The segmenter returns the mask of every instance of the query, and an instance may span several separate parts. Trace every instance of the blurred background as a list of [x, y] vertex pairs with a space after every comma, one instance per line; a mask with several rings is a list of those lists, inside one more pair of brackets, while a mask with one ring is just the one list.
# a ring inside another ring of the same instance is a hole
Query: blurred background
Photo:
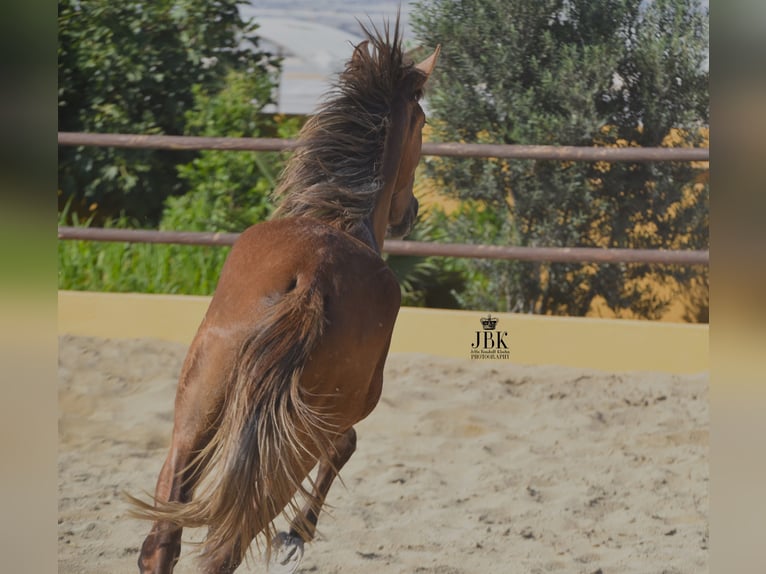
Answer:
[[[404, 46], [416, 57], [440, 43], [444, 49], [424, 102], [429, 118], [425, 141], [616, 148], [707, 148], [709, 144], [709, 48], [707, 7], [696, 0], [559, 2], [466, 0], [414, 2], [401, 7]], [[360, 24], [377, 25], [396, 19], [398, 3], [327, 2], [319, 9], [309, 2], [239, 4], [233, 0], [211, 3], [59, 2], [59, 131], [68, 132], [294, 138], [308, 115], [315, 109], [363, 35]], [[488, 158], [462, 159], [428, 156], [418, 174], [415, 190], [424, 208], [413, 241], [531, 247], [707, 250], [709, 246], [709, 165], [707, 161], [584, 162]], [[59, 225], [197, 231], [237, 232], [268, 217], [273, 208], [270, 194], [287, 157], [284, 153], [142, 150], [86, 146], [59, 146], [58, 213]], [[389, 263], [401, 280], [404, 305], [524, 313], [708, 322], [708, 279], [706, 265], [557, 263], [436, 257], [388, 256]], [[59, 289], [211, 294], [227, 248], [61, 241], [59, 245]]]
[[[95, 278], [93, 284], [77, 280], [66, 264], [77, 242], [57, 242], [54, 227], [58, 224], [170, 227], [173, 221], [200, 221], [183, 213], [195, 211], [191, 195], [194, 191], [216, 197], [214, 178], [197, 176], [217, 171], [217, 162], [237, 162], [235, 153], [227, 160], [204, 155], [163, 157], [162, 154], [58, 148], [54, 133], [58, 130], [135, 131], [139, 133], [295, 136], [301, 117], [279, 109], [280, 78], [293, 55], [286, 51], [262, 55], [268, 39], [259, 40], [243, 67], [227, 66], [227, 72], [219, 75], [216, 66], [225, 56], [196, 40], [186, 47], [180, 33], [158, 34], [156, 45], [143, 36], [149, 27], [141, 24], [134, 3], [31, 1], [0, 6], [0, 306], [4, 399], [0, 400], [2, 450], [5, 462], [0, 473], [4, 521], [0, 524], [1, 544], [7, 567], [17, 572], [52, 571], [56, 563], [56, 292], [58, 288], [120, 289], [106, 284], [95, 249], [77, 264]], [[640, 176], [631, 190], [645, 189], [643, 181], [673, 182], [682, 203], [690, 192], [698, 195], [680, 211], [690, 215], [697, 212], [702, 198], [707, 217], [710, 180], [718, 182], [710, 203], [714, 205], [710, 300], [714, 303], [710, 338], [713, 365], [711, 572], [763, 572], [762, 534], [766, 515], [762, 485], [766, 482], [762, 437], [766, 434], [763, 350], [766, 346], [763, 293], [766, 292], [763, 135], [766, 126], [766, 5], [759, 0], [733, 0], [712, 5], [714, 53], [692, 41], [697, 87], [715, 70], [711, 85], [715, 109], [717, 170], [708, 180], [707, 166], [666, 166], [651, 181]], [[465, 40], [444, 24], [438, 28], [442, 7], [467, 8], [472, 2], [425, 2], [402, 6], [407, 15], [407, 42], [429, 45], [437, 36], [447, 51], [439, 66], [440, 77], [428, 95], [434, 141], [467, 124], [450, 125], [449, 71], [469, 71], [477, 56], [470, 56], [466, 47], [489, 41], [498, 51], [491, 61], [481, 62], [490, 73], [512, 71], [516, 78], [474, 77], [469, 85], [482, 97], [482, 109], [495, 104], [495, 123], [476, 124], [476, 138], [534, 142], [552, 126], [547, 143], [595, 141], [601, 145], [631, 145], [634, 139], [612, 130], [632, 129], [635, 138], [649, 137], [646, 125], [615, 124], [604, 100], [583, 99], [559, 106], [561, 91], [582, 90], [591, 82], [580, 82], [586, 53], [608, 69], [610, 31], [618, 26], [616, 8], [631, 5], [646, 14], [648, 3], [590, 3], [602, 22], [583, 36], [573, 29], [558, 38], [518, 31], [513, 51], [502, 59], [501, 50], [511, 36], [468, 24], [467, 14], [453, 20], [453, 27], [464, 23]], [[524, 229], [498, 221], [484, 206], [501, 198], [487, 197], [487, 183], [505, 172], [502, 164], [480, 174], [482, 196], [462, 199], [459, 190], [448, 190], [447, 166], [425, 164], [418, 185], [440, 196], [430, 202], [433, 220], [422, 228], [449, 230], [449, 238], [459, 238], [471, 217], [492, 221], [473, 228], [482, 230], [482, 241], [524, 240]], [[537, 300], [521, 287], [550, 277], [543, 270], [469, 268], [466, 262], [430, 262], [423, 273], [444, 273], [449, 295], [457, 305], [467, 279], [477, 293], [511, 309], [521, 300], [528, 311]], [[137, 77], [128, 72], [137, 61], [155, 57], [159, 65], [171, 55], [196, 58], [197, 66], [187, 66], [187, 59], [167, 60], [184, 72], [149, 70], [142, 80], [159, 87], [158, 98], [174, 102], [176, 124], [161, 124], [152, 114], [163, 110], [149, 109], [135, 119], [102, 95], [108, 93], [110, 79], [98, 76], [111, 70], [111, 83], [129, 93]], [[610, 313], [666, 317], [679, 297], [662, 298], [664, 279], [645, 276], [656, 302], [633, 308], [623, 295], [605, 303]], [[708, 145], [710, 128], [706, 95], [695, 101], [696, 124], [670, 124], [684, 132], [655, 133], [659, 145], [672, 145], [680, 135], [697, 138], [692, 145]], [[518, 68], [531, 64], [517, 52], [532, 38], [559, 55], [556, 78], [545, 75], [542, 63], [537, 76]], [[695, 285], [706, 283], [705, 275], [669, 277], [667, 283], [688, 299], [699, 298], [700, 304], [679, 306], [673, 320], [708, 306], [707, 287], [693, 296]], [[242, 228], [251, 213], [242, 214], [242, 205], [262, 216], [269, 211], [268, 202], [238, 203], [233, 216], [226, 208], [218, 219], [207, 217], [198, 224]], [[261, 160], [246, 198], [268, 193], [268, 184], [258, 184], [267, 171], [274, 175], [284, 159], [278, 153]], [[657, 47], [639, 41], [630, 45], [651, 52], [630, 65], [661, 61], [675, 35], [659, 35]], [[583, 188], [553, 166], [540, 167], [551, 182], [562, 179], [567, 184], [557, 189], [587, 189], [592, 195], [600, 188], [592, 180]], [[582, 123], [560, 130], [554, 111], [571, 118], [572, 107], [582, 111]], [[592, 86], [607, 94], [630, 76], [601, 75], [601, 84]], [[664, 6], [687, 6], [707, 26], [706, 3], [661, 3]], [[218, 39], [236, 38], [239, 47], [243, 34], [258, 37], [258, 29], [246, 33], [242, 22]], [[502, 85], [502, 94], [517, 94], [504, 113], [491, 86]], [[628, 285], [640, 272], [616, 271], [610, 285]], [[122, 20], [123, 26], [108, 11], [133, 7], [136, 21]], [[700, 245], [708, 245], [704, 224], [701, 233], [677, 234]], [[115, 255], [122, 275], [130, 275], [129, 253]], [[230, 2], [207, 2], [206, 9], [222, 9], [234, 19]], [[152, 10], [194, 5], [182, 2], [152, 2]], [[635, 241], [653, 241], [661, 236], [651, 225]], [[520, 92], [512, 81], [537, 80], [536, 89]], [[689, 24], [680, 31], [681, 37], [708, 38]], [[647, 98], [672, 85], [664, 82], [643, 89]], [[346, 26], [312, 17], [307, 19], [351, 34]], [[616, 176], [613, 169], [599, 173], [593, 165], [587, 179]], [[98, 7], [85, 19], [71, 14], [88, 6]], [[645, 202], [632, 203], [631, 213], [648, 214]], [[532, 127], [520, 111], [542, 113]], [[468, 165], [455, 167], [462, 178], [473, 173]], [[185, 81], [165, 91], [165, 78]], [[157, 196], [149, 190], [149, 181], [162, 182]], [[551, 227], [550, 211], [534, 212]], [[534, 16], [514, 19], [521, 30]], [[216, 103], [230, 98], [237, 112]], [[499, 13], [524, 3], [504, 2]], [[110, 64], [108, 68], [94, 66], [100, 56]], [[264, 11], [261, 17], [279, 19], [279, 13]], [[504, 208], [520, 217], [517, 203]], [[536, 107], [551, 104], [551, 117]], [[586, 3], [560, 2], [557, 6], [586, 6]], [[586, 271], [575, 268], [590, 289]], [[353, 14], [339, 2], [336, 11]], [[509, 20], [495, 16], [493, 27]], [[681, 178], [664, 170], [681, 169]], [[693, 102], [686, 96], [679, 109]], [[639, 301], [642, 287], [633, 288]], [[575, 243], [586, 235], [571, 235]], [[553, 305], [539, 312], [556, 312]], [[413, 286], [413, 302], [420, 296]], [[242, 95], [251, 105], [241, 106]]]

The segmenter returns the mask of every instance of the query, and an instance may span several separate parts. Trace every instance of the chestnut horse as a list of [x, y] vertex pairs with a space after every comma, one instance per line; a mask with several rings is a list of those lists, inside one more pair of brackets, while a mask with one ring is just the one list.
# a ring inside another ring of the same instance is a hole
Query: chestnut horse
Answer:
[[[283, 174], [276, 193], [281, 202], [272, 220], [247, 229], [235, 244], [223, 268], [215, 294], [185, 359], [178, 385], [171, 448], [160, 474], [152, 504], [131, 497], [134, 516], [155, 521], [142, 546], [138, 562], [141, 572], [170, 573], [180, 555], [182, 527], [208, 527], [200, 554], [202, 570], [208, 573], [233, 572], [244, 559], [253, 540], [272, 558], [294, 572], [306, 541], [313, 539], [320, 509], [335, 477], [355, 450], [356, 436], [353, 425], [372, 412], [381, 394], [383, 369], [400, 303], [400, 287], [380, 255], [384, 237], [405, 235], [414, 223], [418, 205], [413, 195], [414, 171], [419, 160], [425, 116], [418, 102], [440, 49], [416, 66], [403, 55], [398, 20], [393, 32], [363, 29], [367, 39], [358, 45], [329, 96], [301, 131], [298, 145]], [[290, 522], [290, 533], [277, 533], [273, 522], [282, 513]], [[318, 462], [315, 480], [309, 474]]]

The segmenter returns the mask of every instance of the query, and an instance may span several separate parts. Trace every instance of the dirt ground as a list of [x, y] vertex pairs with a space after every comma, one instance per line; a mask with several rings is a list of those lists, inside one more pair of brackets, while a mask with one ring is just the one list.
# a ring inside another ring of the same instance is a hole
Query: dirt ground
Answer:
[[[479, 362], [395, 353], [388, 359], [382, 400], [371, 416], [357, 426], [358, 449], [329, 494], [330, 511], [321, 515], [318, 538], [307, 546], [300, 572], [329, 574], [358, 572], [468, 574], [478, 573], [691, 574], [708, 571], [708, 444], [709, 440], [708, 375], [680, 376], [656, 373], [613, 374], [556, 367], [525, 367], [502, 361]], [[59, 375], [59, 573], [135, 573], [137, 553], [149, 525], [126, 517], [122, 491], [137, 495], [153, 490], [170, 438], [176, 380], [186, 347], [150, 339], [114, 340], [64, 336], [60, 338]], [[192, 551], [187, 544], [176, 573], [197, 572]], [[264, 572], [266, 568], [254, 561], [237, 572]], [[184, 539], [199, 540], [202, 531], [188, 531]]]

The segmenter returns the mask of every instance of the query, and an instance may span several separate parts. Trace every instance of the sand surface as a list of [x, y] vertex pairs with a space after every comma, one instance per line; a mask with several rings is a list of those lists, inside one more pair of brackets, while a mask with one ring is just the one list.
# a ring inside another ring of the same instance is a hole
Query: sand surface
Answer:
[[[346, 486], [337, 481], [328, 495], [331, 511], [320, 518], [318, 539], [307, 545], [300, 573], [424, 573], [455, 574], [491, 573], [676, 574], [708, 571], [708, 444], [709, 440], [708, 375], [680, 376], [647, 373], [613, 374], [556, 367], [525, 367], [499, 361], [475, 362], [396, 353], [388, 359], [382, 400], [370, 417], [358, 425], [358, 449], [341, 474]], [[138, 495], [153, 490], [170, 438], [176, 380], [186, 351], [185, 346], [148, 339], [122, 341], [64, 336], [60, 340], [59, 377], [60, 424], [59, 465], [59, 573], [135, 573], [137, 553], [149, 524], [127, 518], [121, 491]], [[188, 544], [175, 571], [180, 574], [198, 571]], [[259, 563], [249, 563], [237, 572], [265, 572]], [[203, 531], [189, 530], [184, 538], [198, 541]]]

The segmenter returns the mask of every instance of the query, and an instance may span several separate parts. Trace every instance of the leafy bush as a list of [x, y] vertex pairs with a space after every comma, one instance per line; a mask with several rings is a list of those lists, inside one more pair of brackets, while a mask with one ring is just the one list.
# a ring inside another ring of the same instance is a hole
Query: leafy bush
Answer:
[[[154, 244], [71, 241], [59, 241], [59, 288], [64, 289], [125, 292], [172, 293], [207, 295], [213, 292], [229, 248]], [[284, 154], [225, 151], [203, 151], [195, 159], [178, 167], [179, 177], [190, 190], [184, 195], [167, 198], [159, 227], [166, 230], [238, 232], [266, 218], [273, 210], [269, 197], [284, 161]], [[187, 128], [196, 135], [210, 136], [257, 137], [264, 131], [282, 138], [295, 137], [301, 122], [295, 118], [266, 118], [260, 114], [260, 104], [270, 91], [269, 78], [230, 71], [222, 89], [212, 96], [197, 86], [194, 90], [194, 105], [186, 114]], [[95, 214], [83, 220], [71, 207], [72, 197], [59, 215], [59, 225], [88, 226], [94, 224]], [[122, 214], [102, 221], [104, 227], [129, 228], [142, 227], [135, 218]]]
[[[423, 46], [443, 45], [439, 63], [429, 83], [428, 101], [434, 140], [485, 143], [563, 145], [616, 147], [705, 145], [709, 115], [708, 73], [704, 65], [709, 45], [707, 33], [708, 14], [696, 0], [576, 0], [420, 0], [413, 5], [413, 26]], [[436, 158], [426, 160], [429, 175], [450, 197], [481, 202], [487, 212], [462, 212], [450, 223], [456, 237], [495, 245], [699, 249], [708, 247], [708, 184], [698, 181], [708, 167], [678, 162], [610, 163]], [[660, 316], [673, 296], [667, 285], [689, 286], [700, 270], [676, 266], [509, 263], [476, 260], [468, 265], [475, 271], [462, 303], [531, 313], [584, 315], [598, 296], [616, 313], [627, 311], [649, 318]]]
[[[230, 249], [226, 247], [216, 247], [69, 240], [58, 242], [58, 289], [116, 292], [129, 292], [208, 295], [214, 291], [224, 261]], [[59, 215], [59, 225], [90, 226], [92, 220], [80, 220], [76, 213], [70, 213], [66, 207]], [[124, 216], [106, 221], [104, 226], [108, 228], [133, 228], [136, 224]]]
[[[458, 294], [466, 288], [466, 273], [460, 259], [452, 258], [394, 255], [384, 254], [384, 258], [398, 279], [402, 290], [402, 304], [407, 306], [445, 308], [461, 308]], [[407, 240], [431, 242], [446, 241], [447, 229], [444, 224], [446, 217], [443, 211], [433, 208], [419, 214], [417, 222]]]
[[[229, 71], [234, 70], [256, 77], [265, 85], [275, 85], [279, 61], [259, 49], [255, 24], [241, 20], [238, 9], [239, 0], [213, 0], [205, 3], [188, 0], [158, 0], [150, 3], [140, 0], [59, 0], [58, 82], [59, 130], [105, 133], [183, 134], [187, 131], [185, 115], [203, 95], [216, 93], [223, 88]], [[190, 152], [61, 146], [59, 150], [59, 210], [71, 197], [70, 209], [84, 214], [97, 207], [97, 223], [123, 212], [143, 226], [154, 226], [158, 223], [165, 197], [185, 192], [184, 182], [177, 177], [176, 166], [190, 161], [197, 154]], [[270, 90], [260, 90], [249, 96], [259, 109], [270, 100]]]
[[[276, 184], [276, 178], [283, 168], [286, 155], [275, 153], [204, 150], [191, 162], [179, 167], [179, 176], [189, 189], [183, 196], [167, 198], [160, 225], [162, 229], [193, 231], [241, 231], [253, 224], [266, 219], [273, 209], [270, 195]], [[188, 131], [194, 136], [260, 137], [268, 130], [278, 137], [288, 139], [296, 136], [300, 126], [300, 119], [281, 117], [272, 118], [261, 115], [259, 102], [270, 92], [271, 85], [266, 77], [230, 71], [224, 89], [212, 96], [195, 89], [195, 105], [186, 115]]]

